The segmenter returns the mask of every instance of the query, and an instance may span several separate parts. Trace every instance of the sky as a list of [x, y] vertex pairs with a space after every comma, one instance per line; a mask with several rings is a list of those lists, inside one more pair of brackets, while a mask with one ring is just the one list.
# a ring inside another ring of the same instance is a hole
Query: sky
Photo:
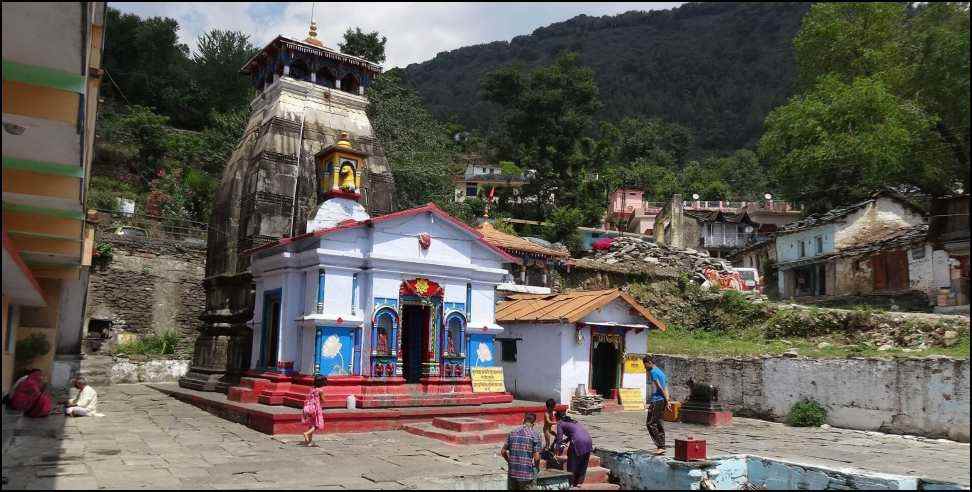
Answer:
[[260, 48], [279, 34], [302, 39], [306, 36], [313, 8], [318, 27], [318, 39], [336, 50], [346, 28], [360, 27], [364, 32], [378, 31], [387, 38], [385, 69], [429, 60], [440, 52], [475, 44], [511, 40], [514, 36], [530, 34], [537, 28], [582, 14], [593, 16], [612, 15], [632, 10], [648, 10], [669, 9], [684, 2], [576, 3], [255, 3], [181, 2], [110, 2], [108, 6], [144, 17], [161, 16], [176, 18], [180, 25], [180, 40], [194, 50], [197, 37], [212, 29], [237, 30], [250, 34], [252, 42]]

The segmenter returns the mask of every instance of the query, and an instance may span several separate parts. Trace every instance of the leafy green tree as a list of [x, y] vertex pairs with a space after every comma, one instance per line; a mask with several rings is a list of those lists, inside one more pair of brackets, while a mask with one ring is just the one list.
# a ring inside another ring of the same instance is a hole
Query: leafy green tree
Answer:
[[238, 74], [239, 69], [258, 51], [251, 43], [248, 35], [240, 31], [231, 31], [214, 29], [200, 36], [197, 43], [198, 52], [193, 58], [193, 66], [194, 79], [198, 84], [205, 103], [205, 109], [209, 111], [205, 116], [209, 116], [212, 111], [219, 113], [245, 109], [254, 92], [248, 79]]
[[[857, 106], [860, 111], [887, 109], [894, 111], [884, 116], [890, 121], [905, 113], [914, 113], [934, 130], [934, 135], [924, 134], [907, 140], [911, 148], [888, 153], [916, 161], [919, 165], [901, 162], [889, 163], [891, 168], [880, 174], [864, 173], [872, 178], [883, 176], [884, 180], [868, 180], [858, 183], [863, 187], [880, 185], [913, 184], [928, 192], [942, 193], [958, 182], [969, 189], [969, 9], [967, 3], [919, 4], [911, 7], [903, 3], [835, 3], [815, 4], [805, 18], [801, 32], [794, 41], [801, 82], [807, 91], [820, 92], [821, 79], [834, 79], [846, 85], [869, 84], [858, 79], [865, 78], [873, 82], [870, 86], [897, 99], [897, 103], [868, 108]], [[829, 135], [835, 140], [860, 138], [859, 127], [832, 128], [841, 135]], [[907, 177], [900, 177], [895, 170], [907, 165], [911, 169]], [[873, 93], [869, 101], [890, 101]], [[859, 190], [846, 198], [861, 196], [866, 190]], [[833, 89], [832, 81], [822, 85]], [[818, 174], [820, 170], [810, 169], [810, 174]], [[923, 164], [937, 159], [937, 164]]]
[[204, 170], [213, 176], [221, 176], [224, 166], [241, 140], [246, 127], [249, 114], [248, 109], [239, 109], [229, 112], [212, 112], [209, 117], [210, 123], [202, 132], [202, 136], [206, 151], [201, 161]]
[[953, 159], [944, 162], [952, 164], [945, 172], [964, 184], [966, 190], [970, 189], [969, 180], [970, 130], [970, 12], [968, 3], [942, 2], [919, 4], [917, 15], [908, 25], [907, 36], [907, 48], [915, 64], [906, 94], [929, 112], [938, 116], [936, 130], [951, 152]]
[[582, 169], [593, 171], [590, 167], [598, 163], [589, 163], [580, 150], [580, 140], [589, 135], [592, 124], [592, 115], [600, 106], [597, 89], [590, 69], [583, 66], [575, 53], [563, 53], [551, 65], [537, 68], [523, 76], [516, 67], [507, 67], [487, 74], [481, 81], [482, 94], [485, 99], [502, 107], [504, 111], [502, 140], [509, 143], [514, 160], [531, 172], [531, 178], [525, 189], [528, 196], [534, 197], [536, 217], [543, 219], [549, 214], [546, 198], [553, 196], [559, 204], [571, 206], [577, 203], [575, 186]]
[[149, 107], [137, 106], [128, 106], [128, 111], [124, 114], [111, 119], [110, 127], [106, 129], [104, 138], [109, 141], [115, 141], [132, 145], [137, 149], [137, 160], [130, 163], [132, 173], [138, 175], [142, 180], [143, 186], [151, 180], [162, 165], [162, 159], [166, 155], [168, 142], [166, 126], [170, 120], [166, 117], [155, 113]]
[[453, 163], [452, 148], [443, 125], [432, 117], [414, 92], [402, 84], [397, 70], [390, 70], [377, 79], [369, 88], [369, 106], [367, 111], [377, 138], [384, 148], [395, 179], [396, 195], [395, 200], [397, 208], [410, 208], [433, 201], [448, 211], [455, 211], [454, 188], [451, 177], [459, 171]]
[[856, 78], [876, 76], [892, 87], [900, 84], [907, 78], [900, 33], [905, 21], [907, 4], [887, 2], [869, 3], [815, 3], [804, 18], [801, 30], [794, 41], [800, 84], [807, 89], [814, 86], [820, 77], [829, 74], [837, 74], [846, 82], [850, 82]]
[[577, 228], [584, 225], [585, 220], [583, 211], [581, 209], [568, 207], [556, 207], [550, 214], [548, 222], [550, 225], [543, 229], [544, 240], [545, 239], [551, 242], [559, 242], [565, 245], [570, 250], [572, 254], [576, 254], [580, 252], [581, 240], [580, 234]]
[[937, 139], [933, 131], [935, 118], [921, 111], [892, 94], [883, 83], [872, 78], [859, 78], [849, 84], [834, 76], [822, 77], [810, 93], [791, 98], [790, 102], [774, 110], [766, 119], [766, 131], [760, 142], [759, 151], [768, 162], [785, 196], [805, 204], [812, 211], [819, 211], [865, 198], [875, 189], [886, 185], [904, 183], [916, 185], [928, 191], [943, 191], [943, 179], [934, 172], [940, 162], [941, 152], [935, 152]]
[[377, 64], [381, 64], [386, 60], [385, 53], [385, 46], [388, 39], [384, 36], [380, 36], [379, 32], [364, 33], [358, 26], [353, 31], [349, 28], [344, 34], [344, 42], [338, 45], [341, 52], [346, 54], [363, 58]]
[[133, 14], [123, 14], [112, 7], [106, 10], [106, 39], [104, 53], [104, 65], [110, 77], [109, 83], [104, 85], [106, 95], [132, 104], [154, 108], [157, 113], [172, 117], [173, 123], [191, 128], [200, 128], [204, 122], [192, 109], [198, 105], [196, 89], [191, 73], [191, 65], [188, 46], [178, 42], [178, 22], [173, 18], [152, 17], [143, 19]]

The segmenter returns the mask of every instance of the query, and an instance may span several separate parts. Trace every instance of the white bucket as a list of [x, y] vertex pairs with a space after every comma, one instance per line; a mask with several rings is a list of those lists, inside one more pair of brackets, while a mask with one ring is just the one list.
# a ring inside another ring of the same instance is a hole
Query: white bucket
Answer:
[[352, 394], [353, 395], [348, 395], [346, 399], [346, 405], [348, 410], [354, 410], [356, 406], [356, 399], [354, 395]]

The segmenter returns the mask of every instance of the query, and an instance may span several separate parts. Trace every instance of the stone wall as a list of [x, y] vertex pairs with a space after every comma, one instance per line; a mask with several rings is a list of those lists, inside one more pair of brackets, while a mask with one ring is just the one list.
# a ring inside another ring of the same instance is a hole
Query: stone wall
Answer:
[[203, 323], [198, 319], [205, 306], [205, 293], [202, 283], [205, 265], [205, 245], [198, 242], [139, 239], [99, 232], [98, 244], [107, 243], [112, 245], [112, 259], [106, 265], [92, 266], [85, 317], [86, 324], [92, 319], [110, 320], [114, 331], [127, 331], [142, 334], [158, 333], [173, 329], [181, 334], [176, 354], [182, 356], [191, 354], [193, 341]]
[[125, 358], [102, 355], [87, 355], [81, 361], [77, 370], [86, 377], [89, 383], [96, 387], [110, 384], [175, 382], [188, 371], [189, 360], [183, 359], [165, 359]]
[[969, 378], [969, 361], [949, 358], [899, 358], [891, 360], [873, 358], [819, 359], [776, 357], [715, 359], [662, 355], [655, 355], [657, 363], [669, 377], [670, 390], [674, 399], [684, 401], [688, 395], [687, 379], [710, 383], [718, 386], [720, 400], [738, 415], [783, 420], [793, 403], [805, 398], [812, 398], [828, 409], [827, 423], [837, 427], [946, 438], [969, 443], [970, 417]]

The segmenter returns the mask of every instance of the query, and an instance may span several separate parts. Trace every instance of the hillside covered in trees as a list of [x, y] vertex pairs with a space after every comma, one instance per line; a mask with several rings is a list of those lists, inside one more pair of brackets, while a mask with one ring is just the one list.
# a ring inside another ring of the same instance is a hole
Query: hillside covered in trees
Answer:
[[434, 59], [404, 68], [404, 80], [416, 90], [434, 116], [472, 129], [489, 130], [497, 125], [502, 108], [481, 98], [480, 79], [497, 68], [514, 65], [526, 70], [551, 64], [562, 51], [577, 52], [581, 64], [593, 70], [603, 105], [595, 115], [597, 121], [616, 121], [628, 116], [655, 117], [688, 127], [695, 136], [693, 154], [707, 151], [730, 152], [743, 147], [753, 147], [762, 134], [764, 117], [793, 93], [796, 76], [793, 40], [810, 5], [806, 3], [779, 4], [691, 3], [672, 10], [634, 11], [615, 16], [593, 17], [583, 15], [538, 29], [528, 36], [519, 36], [510, 41], [477, 45], [440, 53]]

